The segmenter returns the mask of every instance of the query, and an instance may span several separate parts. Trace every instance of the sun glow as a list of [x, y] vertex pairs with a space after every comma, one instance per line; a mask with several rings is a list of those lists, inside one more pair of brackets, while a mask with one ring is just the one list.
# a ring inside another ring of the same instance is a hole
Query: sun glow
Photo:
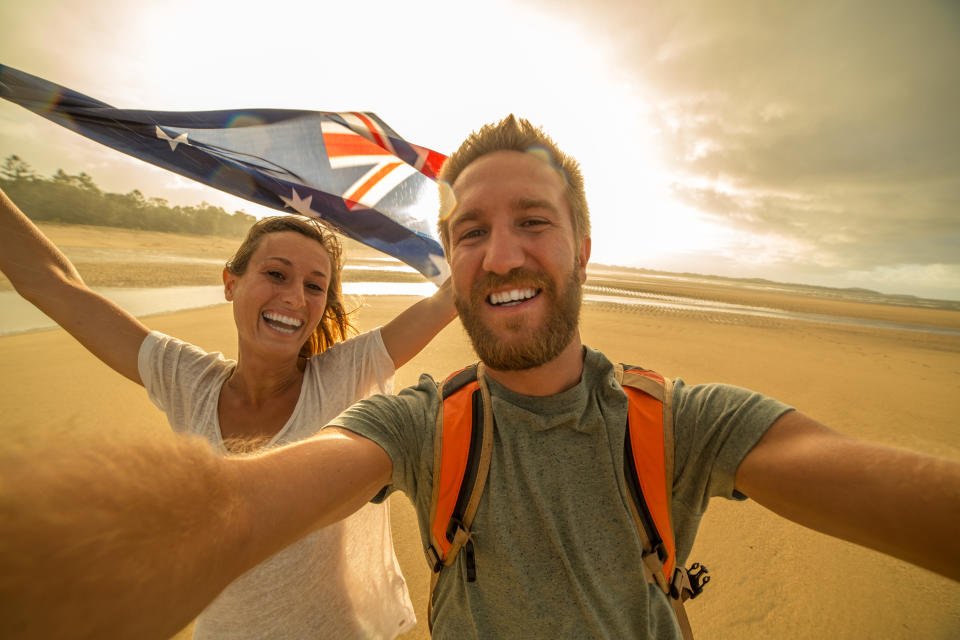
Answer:
[[[722, 241], [723, 231], [671, 198], [668, 174], [661, 165], [658, 133], [651, 123], [647, 91], [623, 67], [612, 44], [596, 38], [578, 23], [501, 0], [482, 6], [428, 0], [415, 4], [375, 1], [365, 8], [379, 15], [376, 21], [365, 20], [348, 6], [279, 0], [262, 12], [259, 3], [170, 1], [163, 6], [99, 2], [97, 15], [112, 13], [124, 29], [113, 34], [110, 49], [78, 46], [67, 74], [55, 50], [45, 64], [22, 65], [29, 70], [123, 107], [165, 110], [194, 110], [255, 107], [375, 111], [407, 139], [449, 154], [470, 131], [513, 112], [544, 127], [583, 167], [592, 215], [594, 261], [652, 267], [657, 258], [677, 251], [703, 250]], [[105, 189], [123, 191], [135, 188], [182, 205], [202, 201], [263, 217], [273, 211], [180, 178], [62, 133], [67, 152], [79, 158], [73, 171], [88, 170], [99, 153], [105, 168], [94, 176]], [[469, 34], [488, 34], [484, 42], [465, 42], [463, 24], [470, 24]], [[400, 41], [396, 25], [420, 25]], [[188, 31], [192, 34], [188, 47], [176, 40]], [[53, 31], [66, 30], [68, 25], [52, 22]], [[63, 154], [52, 161], [64, 164]]]
[[[317, 59], [318, 76], [304, 79], [301, 65], [269, 70], [273, 80], [267, 88], [252, 82], [263, 64], [242, 47], [231, 54], [232, 64], [223, 69], [213, 52], [224, 45], [224, 33], [236, 41], [254, 41], [265, 31], [288, 29], [290, 14], [303, 24], [347, 24], [350, 16], [331, 14], [331, 8], [310, 3], [282, 3], [283, 7], [251, 22], [241, 9], [224, 14], [216, 5], [191, 6], [192, 19], [220, 25], [206, 43], [210, 57], [178, 48], [183, 59], [172, 63], [160, 43], [163, 36], [154, 28], [160, 9], [145, 10], [139, 23], [142, 38], [156, 40], [144, 49], [154, 54], [145, 61], [161, 75], [193, 65], [195, 71], [180, 81], [166, 74], [151, 102], [176, 100], [175, 108], [198, 108], [199, 102], [214, 108], [249, 105], [325, 109], [367, 109], [376, 111], [407, 138], [449, 154], [470, 130], [512, 112], [543, 126], [583, 166], [593, 221], [594, 261], [641, 265], [672, 252], [703, 250], [724, 240], [724, 231], [670, 198], [667, 173], [658, 160], [661, 153], [643, 87], [620, 71], [615, 51], [607, 43], [595, 40], [577, 25], [520, 7], [510, 7], [512, 21], [505, 23], [496, 2], [483, 11], [455, 3], [425, 2], [416, 9], [435, 52], [452, 52], [431, 57], [429, 72], [420, 70], [419, 61], [400, 54], [392, 61], [356, 46], [350, 29], [326, 29], [322, 51], [349, 51], [350, 65], [325, 64], [314, 41], [298, 37], [276, 41], [272, 57], [300, 61]], [[377, 8], [385, 19], [364, 26], [366, 40], [387, 41], [395, 37], [391, 24], [409, 19], [410, 9], [400, 3], [381, 3]], [[456, 33], [466, 20], [474, 32], [496, 34], [496, 46], [485, 45], [479, 57], [465, 50]], [[447, 86], [448, 103], [423, 102], [412, 89], [426, 72], [435, 84]], [[354, 70], [379, 68], [375, 82]], [[384, 63], [395, 72], [382, 73]], [[196, 67], [196, 59], [209, 61]]]

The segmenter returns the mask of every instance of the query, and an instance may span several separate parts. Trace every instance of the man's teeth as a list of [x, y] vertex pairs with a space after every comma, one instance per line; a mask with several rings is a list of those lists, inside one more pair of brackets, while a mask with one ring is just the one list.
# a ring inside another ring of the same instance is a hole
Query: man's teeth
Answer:
[[490, 294], [489, 299], [491, 304], [498, 305], [513, 304], [521, 302], [534, 297], [537, 293], [536, 289], [530, 288], [516, 289], [506, 291], [498, 292]]
[[293, 334], [303, 323], [304, 321], [272, 312], [267, 312], [263, 314], [264, 319], [267, 320], [271, 327], [280, 332]]

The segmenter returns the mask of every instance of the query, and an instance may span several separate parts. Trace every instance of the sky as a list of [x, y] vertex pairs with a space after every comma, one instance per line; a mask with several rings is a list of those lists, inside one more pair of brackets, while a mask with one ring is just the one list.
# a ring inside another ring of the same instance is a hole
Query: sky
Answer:
[[[170, 0], [164, 2], [8, 0], [0, 4], [0, 62], [126, 109], [196, 110], [258, 107], [374, 111], [409, 141], [450, 154], [468, 133], [511, 112], [544, 127], [563, 149], [581, 161], [593, 225], [592, 262], [674, 271], [755, 278], [960, 300], [960, 5], [952, 0], [775, 2], [735, 0], [495, 0], [467, 2], [426, 0], [345, 2], [275, 0], [271, 2]], [[126, 193], [133, 189], [180, 204], [209, 203], [258, 215], [274, 213], [100, 146], [5, 101], [0, 101], [0, 158], [17, 153], [42, 174], [87, 172], [105, 190]]]

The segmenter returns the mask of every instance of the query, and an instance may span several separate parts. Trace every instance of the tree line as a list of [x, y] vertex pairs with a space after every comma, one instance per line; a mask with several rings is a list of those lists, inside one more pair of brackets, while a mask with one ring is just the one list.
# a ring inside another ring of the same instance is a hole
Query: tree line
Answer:
[[168, 232], [235, 237], [244, 235], [257, 218], [242, 211], [231, 214], [221, 208], [204, 202], [197, 206], [172, 206], [164, 198], [146, 197], [137, 189], [126, 194], [106, 193], [98, 187], [91, 176], [85, 173], [70, 175], [60, 169], [51, 177], [42, 177], [28, 163], [17, 155], [9, 155], [0, 167], [0, 186], [30, 219], [36, 221], [96, 225]]

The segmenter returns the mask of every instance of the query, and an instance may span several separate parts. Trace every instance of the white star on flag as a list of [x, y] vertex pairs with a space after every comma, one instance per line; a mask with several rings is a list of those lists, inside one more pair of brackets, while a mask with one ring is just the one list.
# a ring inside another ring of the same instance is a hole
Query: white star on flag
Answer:
[[311, 205], [313, 196], [310, 195], [305, 198], [301, 198], [295, 189], [291, 189], [292, 193], [292, 198], [287, 198], [278, 194], [280, 198], [286, 206], [294, 210], [298, 213], [304, 216], [314, 218], [318, 218], [322, 217], [320, 213], [312, 210]]
[[157, 138], [167, 141], [170, 145], [171, 151], [175, 151], [178, 144], [182, 143], [188, 145], [189, 144], [187, 131], [174, 138], [172, 138], [167, 134], [158, 126], [156, 126], [156, 132]]

